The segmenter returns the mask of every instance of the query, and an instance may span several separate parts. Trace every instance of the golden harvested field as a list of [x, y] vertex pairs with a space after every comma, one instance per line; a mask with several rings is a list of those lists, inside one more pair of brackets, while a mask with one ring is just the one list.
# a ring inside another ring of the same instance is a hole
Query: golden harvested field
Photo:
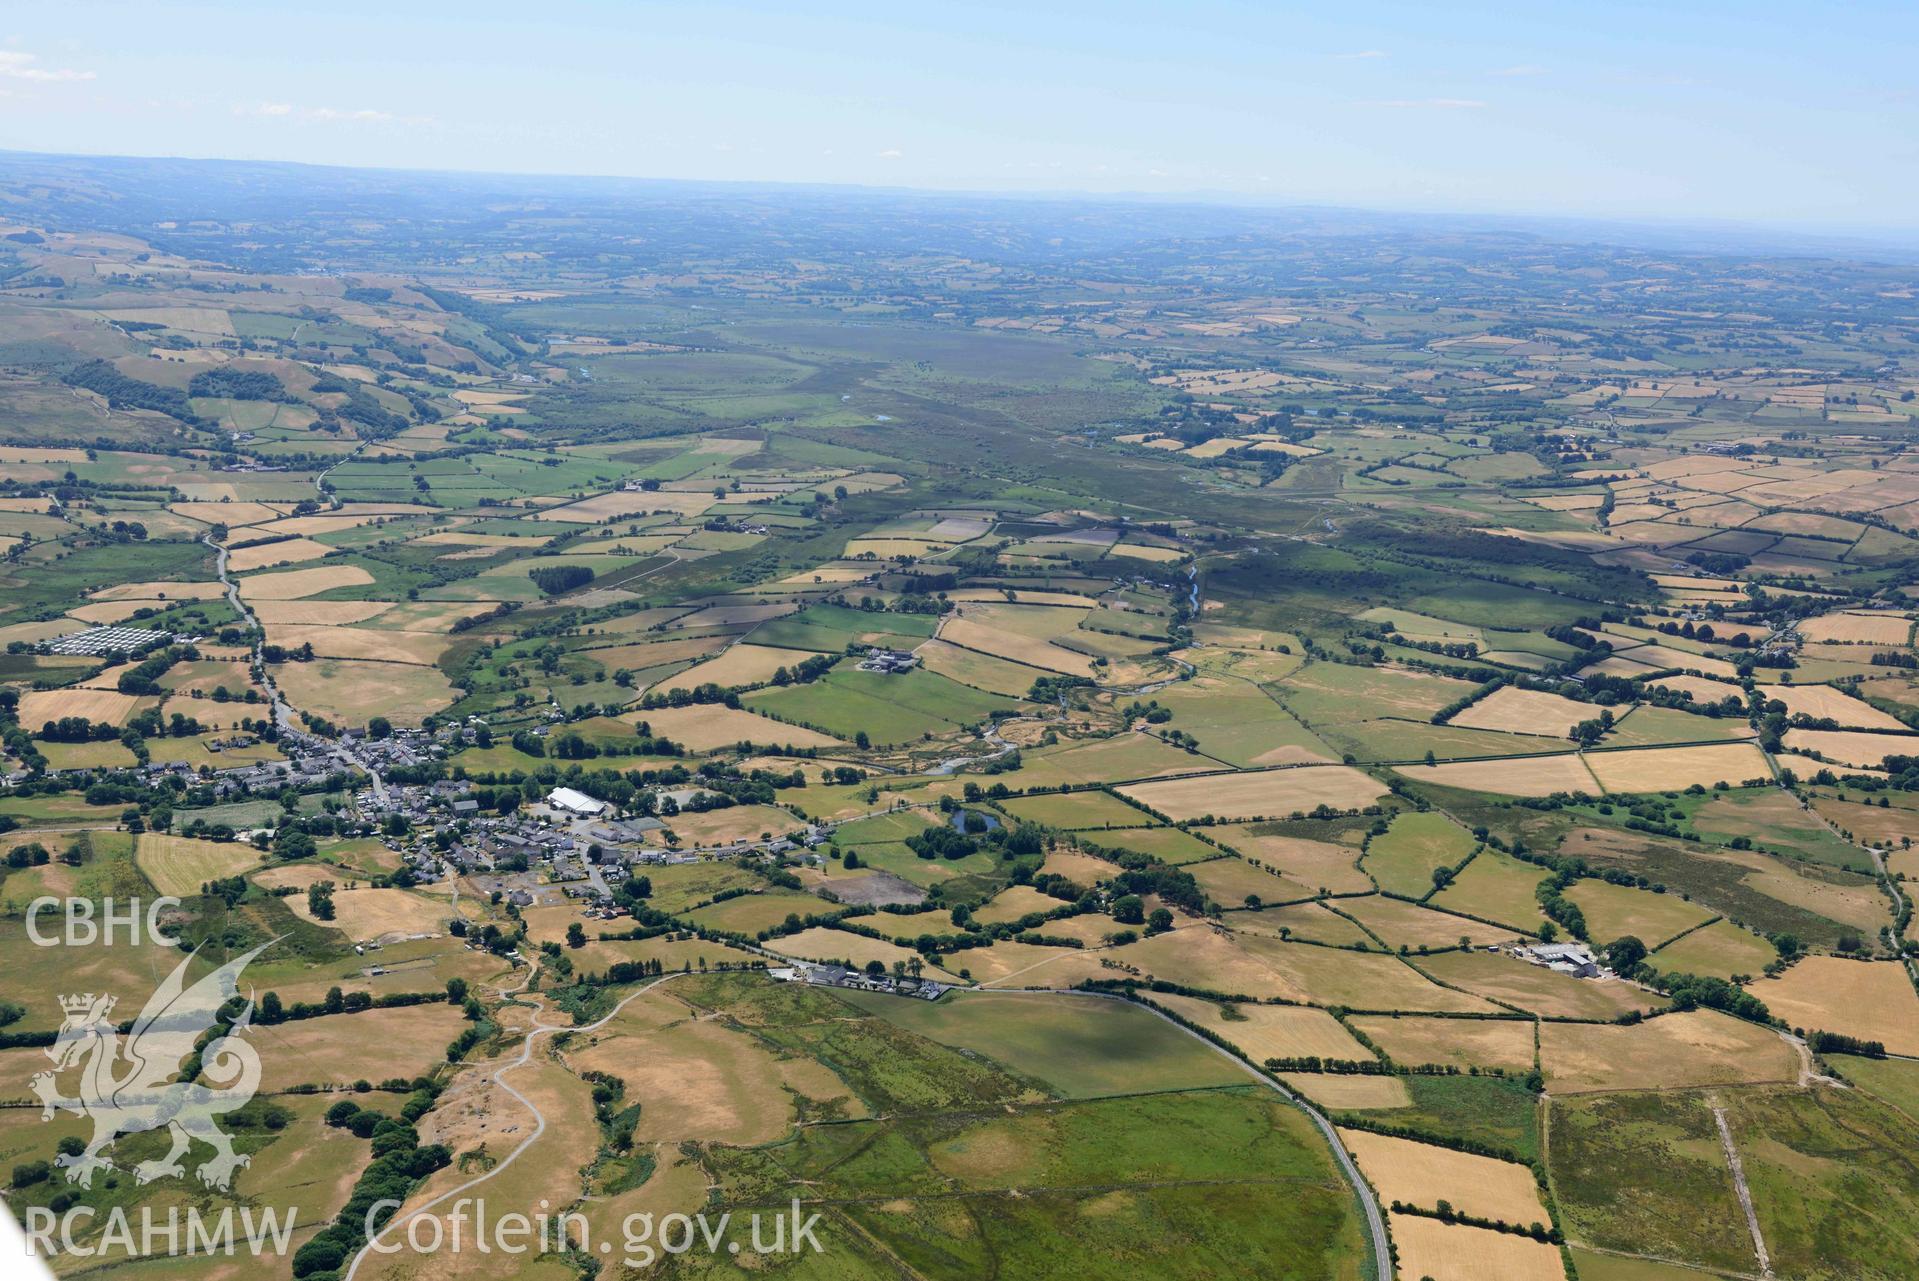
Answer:
[[1804, 715], [1816, 719], [1830, 719], [1845, 729], [1883, 730], [1904, 733], [1907, 727], [1896, 718], [1852, 696], [1826, 685], [1774, 685], [1763, 688], [1762, 693], [1767, 700], [1783, 702], [1791, 715]]
[[845, 747], [842, 741], [806, 728], [787, 725], [741, 709], [731, 709], [718, 704], [680, 708], [662, 708], [639, 713], [624, 713], [619, 719], [633, 722], [646, 721], [656, 736], [663, 736], [693, 752], [705, 752], [730, 747], [742, 741], [792, 747]]
[[1558, 792], [1581, 792], [1594, 796], [1602, 790], [1577, 753], [1510, 759], [1493, 759], [1432, 765], [1394, 767], [1396, 772], [1410, 779], [1452, 787], [1511, 796], [1539, 797]]
[[664, 512], [683, 517], [698, 516], [719, 501], [709, 492], [661, 491], [652, 492], [622, 491], [601, 495], [568, 505], [549, 508], [535, 514], [533, 518], [538, 520], [597, 523], [648, 513]]
[[717, 656], [668, 678], [652, 688], [664, 694], [680, 688], [689, 690], [710, 682], [727, 688], [769, 683], [778, 669], [790, 669], [814, 654], [808, 652], [739, 643]]
[[424, 717], [452, 703], [456, 691], [438, 669], [414, 664], [323, 658], [311, 662], [282, 664], [275, 670], [275, 679], [285, 697], [296, 706], [333, 721], [362, 726], [374, 715], [384, 715], [395, 725], [417, 725]]
[[[1271, 1058], [1319, 1057], [1323, 1059], [1365, 1061], [1374, 1056], [1327, 1012], [1305, 1007], [1256, 1004], [1231, 1005], [1184, 996], [1154, 993], [1149, 999], [1184, 1019], [1230, 1043], [1256, 1064]], [[1236, 1017], [1225, 1017], [1229, 1009]]]
[[291, 886], [303, 892], [311, 885], [329, 880], [339, 887], [359, 879], [339, 868], [321, 863], [300, 863], [266, 867], [252, 874], [248, 879], [267, 890]]
[[1494, 1020], [1442, 1018], [1412, 1015], [1395, 1016], [1365, 1016], [1352, 1018], [1352, 1026], [1384, 1050], [1395, 1062], [1410, 1066], [1437, 1064], [1461, 1068], [1502, 1068], [1522, 1075], [1534, 1065], [1534, 1023], [1529, 1020]]
[[1580, 980], [1503, 954], [1454, 952], [1415, 959], [1419, 967], [1442, 982], [1528, 1012], [1555, 1017], [1609, 1020], [1631, 1010], [1648, 1011], [1655, 1006], [1640, 990], [1622, 981]]
[[1546, 1022], [1540, 1024], [1540, 1054], [1550, 1093], [1679, 1088], [1746, 1083], [1797, 1081], [1800, 1065], [1798, 1052], [1773, 1031], [1709, 1010], [1702, 1009], [1650, 1019], [1632, 1026]]
[[1159, 563], [1178, 561], [1186, 554], [1176, 549], [1129, 542], [1117, 543], [1108, 554]]
[[445, 1003], [378, 1009], [265, 1026], [255, 1023], [247, 1036], [257, 1048], [262, 1067], [261, 1089], [275, 1092], [300, 1084], [340, 1085], [363, 1079], [377, 1081], [392, 1076], [410, 1077], [429, 1071], [444, 1060], [444, 1049], [466, 1024], [459, 1009]]
[[794, 614], [799, 607], [794, 603], [783, 602], [767, 604], [714, 605], [692, 611], [674, 619], [669, 630], [694, 630], [760, 623]]
[[[814, 927], [803, 931], [769, 941], [767, 949], [783, 955], [817, 961], [851, 960], [858, 967], [877, 959], [890, 968], [895, 961], [910, 961], [916, 953], [888, 941], [873, 939], [828, 927]], [[937, 967], [925, 967], [924, 974], [928, 977], [956, 983], [957, 977]]]
[[1399, 1252], [1398, 1276], [1411, 1281], [1565, 1281], [1564, 1264], [1559, 1249], [1549, 1244], [1512, 1234], [1404, 1214], [1390, 1214], [1389, 1219], [1393, 1241]]
[[1312, 894], [1323, 888], [1336, 893], [1364, 893], [1374, 888], [1370, 879], [1358, 865], [1361, 853], [1357, 847], [1278, 834], [1258, 834], [1254, 829], [1257, 825], [1230, 825], [1208, 829], [1214, 840], [1303, 888], [1305, 894]]
[[[345, 531], [381, 520], [387, 513], [377, 509], [366, 511], [331, 513], [301, 517], [291, 517], [271, 522], [257, 528], [257, 534], [308, 536]], [[527, 545], [536, 545], [543, 540], [529, 539]]]
[[1758, 747], [1747, 743], [1661, 748], [1647, 748], [1585, 754], [1586, 763], [1608, 792], [1634, 793], [1681, 789], [1696, 783], [1708, 788], [1721, 781], [1737, 784], [1749, 779], [1769, 779], [1772, 773]]
[[1346, 1074], [1282, 1073], [1277, 1075], [1285, 1085], [1321, 1107], [1339, 1110], [1347, 1109], [1364, 1110], [1411, 1107], [1412, 1099], [1404, 1080], [1395, 1076]]
[[[356, 942], [386, 940], [390, 937], [444, 934], [452, 914], [446, 903], [403, 889], [366, 888], [354, 889], [336, 888], [333, 897], [336, 915], [334, 920], [326, 923]], [[288, 897], [285, 902], [296, 914], [309, 921], [316, 919], [309, 912], [306, 895]], [[336, 884], [342, 886], [352, 875], [342, 871]]]
[[1309, 812], [1324, 804], [1338, 811], [1364, 808], [1386, 793], [1387, 789], [1371, 776], [1347, 765], [1301, 767], [1205, 776], [1136, 784], [1118, 789], [1120, 793], [1180, 822], [1209, 814], [1226, 821], [1287, 817], [1296, 812]]
[[89, 593], [90, 599], [101, 600], [141, 599], [194, 600], [217, 599], [225, 593], [222, 585], [216, 581], [195, 582], [181, 581], [146, 581], [111, 585]]
[[1338, 1135], [1384, 1203], [1398, 1202], [1424, 1209], [1434, 1209], [1439, 1200], [1448, 1200], [1463, 1214], [1524, 1226], [1534, 1222], [1550, 1222], [1532, 1170], [1528, 1166], [1409, 1140], [1340, 1127]]
[[721, 648], [729, 639], [724, 636], [707, 636], [636, 643], [579, 651], [611, 672], [624, 668], [635, 672], [692, 659], [701, 659]]
[[83, 717], [91, 721], [119, 725], [140, 707], [140, 699], [109, 689], [28, 690], [20, 699], [17, 714], [20, 725], [31, 731], [38, 730], [45, 722], [70, 717]]
[[209, 524], [224, 524], [231, 528], [240, 528], [278, 519], [285, 515], [285, 511], [256, 502], [182, 502], [173, 504], [170, 510], [180, 515]]
[[[1645, 643], [1618, 650], [1616, 655], [1655, 669], [1673, 668], [1698, 671], [1709, 677], [1734, 678], [1736, 670], [1731, 663], [1656, 643]], [[1617, 645], [1625, 643], [1618, 636], [1607, 636]]]
[[1451, 718], [1448, 723], [1464, 727], [1561, 738], [1566, 736], [1574, 725], [1597, 714], [1592, 706], [1543, 691], [1523, 690], [1508, 685]]
[[274, 625], [267, 628], [268, 640], [291, 649], [310, 644], [316, 654], [325, 657], [427, 665], [433, 665], [453, 642], [453, 636], [439, 633], [367, 629], [347, 626], [295, 625]]
[[696, 1018], [689, 1008], [664, 991], [649, 994], [626, 1008], [601, 1030], [567, 1048], [565, 1058], [576, 1071], [601, 1071], [625, 1079], [630, 1096], [646, 1100], [634, 1138], [640, 1142], [702, 1141], [735, 1144], [766, 1144], [788, 1133], [795, 1118], [793, 1091], [816, 1100], [838, 1099], [852, 1117], [865, 1111], [829, 1067], [801, 1055], [777, 1059], [751, 1034], [712, 1020]]
[[238, 842], [215, 842], [152, 832], [139, 834], [136, 842], [135, 863], [161, 894], [185, 897], [196, 895], [207, 881], [234, 875], [259, 863], [261, 854], [250, 845]]
[[1215, 768], [1208, 762], [1144, 733], [1122, 733], [1109, 738], [1061, 745], [1025, 753], [1017, 784], [1028, 789], [1110, 780], [1143, 779], [1195, 773]]
[[1854, 961], [1814, 955], [1798, 962], [1778, 978], [1760, 979], [1748, 989], [1778, 1017], [1797, 1029], [1832, 1031], [1882, 1043], [1890, 1054], [1919, 1055], [1919, 1002], [1901, 964], [1891, 961]]
[[1890, 847], [1895, 871], [1899, 870], [1897, 864], [1911, 860], [1915, 852], [1901, 847], [1903, 840], [1919, 841], [1919, 811], [1894, 805], [1884, 808], [1852, 801], [1840, 801], [1832, 797], [1815, 794], [1811, 799], [1812, 806], [1821, 816], [1864, 843]]
[[[490, 1155], [521, 1151], [520, 1159], [502, 1169], [484, 1186], [490, 1203], [499, 1213], [540, 1214], [545, 1206], [572, 1205], [584, 1192], [577, 1153], [591, 1149], [599, 1132], [594, 1122], [590, 1087], [556, 1060], [537, 1054], [532, 1062], [511, 1072], [512, 1094], [493, 1076], [495, 1065], [475, 1064], [456, 1072], [438, 1107], [418, 1124], [422, 1143], [442, 1143], [455, 1152], [484, 1151]], [[521, 1259], [484, 1266], [476, 1251], [445, 1248], [425, 1255], [404, 1250], [405, 1233], [398, 1233], [394, 1245], [403, 1249], [372, 1273], [381, 1278], [407, 1277], [409, 1281], [476, 1281], [480, 1278], [528, 1277], [547, 1281], [554, 1275]], [[402, 1215], [476, 1176], [457, 1161], [426, 1180], [407, 1201]], [[537, 1136], [529, 1105], [539, 1109], [546, 1123]]]
[[1806, 619], [1799, 626], [1800, 633], [1809, 641], [1891, 645], [1905, 646], [1912, 629], [1912, 620], [1902, 615], [1884, 612], [1837, 612]]
[[804, 826], [801, 821], [785, 811], [770, 805], [740, 805], [698, 813], [682, 812], [667, 819], [670, 829], [689, 847], [707, 847], [731, 844], [741, 840], [758, 839], [762, 832], [777, 834]]
[[999, 892], [973, 913], [974, 919], [986, 925], [1016, 921], [1029, 913], [1050, 911], [1061, 902], [1026, 885], [1012, 885]]
[[925, 642], [915, 650], [925, 668], [965, 685], [1011, 696], [1024, 696], [1037, 674], [1029, 667], [1008, 660], [966, 649], [936, 639]]
[[356, 565], [341, 565], [259, 574], [240, 580], [239, 593], [248, 600], [292, 600], [343, 587], [368, 585], [375, 581], [366, 570]]
[[[1275, 995], [1320, 1005], [1339, 1005], [1358, 1010], [1391, 1011], [1491, 1013], [1494, 1007], [1472, 995], [1439, 986], [1394, 957], [1373, 953], [1363, 954], [1283, 941], [1256, 935], [1237, 935], [1238, 950], [1267, 968], [1279, 985]], [[1176, 931], [1150, 943], [1182, 936], [1188, 931]], [[1224, 985], [1193, 981], [1192, 986], [1220, 988]]]
[[[1098, 969], [1098, 965], [1083, 951], [1002, 940], [989, 947], [968, 949], [963, 959], [956, 955], [952, 962], [955, 972], [963, 971], [983, 987], [1001, 984], [1010, 988], [1058, 986], [1068, 986]], [[1066, 977], [1057, 981], [1051, 976], [1056, 968], [1054, 961], [1073, 967]]]
[[166, 603], [156, 600], [120, 600], [116, 601], [104, 601], [73, 607], [66, 612], [68, 617], [93, 625], [113, 625], [130, 618], [143, 608], [161, 608]]
[[1522, 933], [1510, 927], [1490, 924], [1382, 895], [1338, 901], [1334, 907], [1360, 922], [1371, 932], [1395, 949], [1401, 946], [1442, 948], [1456, 946], [1461, 938], [1469, 939], [1474, 946], [1518, 940]]
[[400, 603], [378, 612], [375, 626], [381, 629], [424, 632], [445, 632], [458, 620], [486, 612], [491, 607], [483, 602], [438, 602], [420, 601]]
[[967, 618], [953, 617], [943, 623], [938, 634], [940, 639], [952, 644], [1050, 671], [1071, 675], [1091, 677], [1094, 671], [1091, 658], [1053, 645], [1047, 641], [975, 622]]
[[270, 628], [277, 625], [328, 627], [345, 626], [366, 621], [394, 608], [394, 602], [378, 601], [336, 601], [262, 600], [251, 606], [262, 624]]
[[300, 563], [320, 559], [332, 554], [336, 549], [307, 538], [298, 537], [288, 540], [239, 548], [228, 553], [228, 565], [231, 572], [242, 573], [271, 566]]
[[1872, 768], [1880, 767], [1887, 755], [1919, 755], [1919, 734], [1884, 734], [1843, 730], [1836, 731], [1793, 729], [1784, 734], [1784, 746], [1795, 751], [1813, 753], [1844, 765]]

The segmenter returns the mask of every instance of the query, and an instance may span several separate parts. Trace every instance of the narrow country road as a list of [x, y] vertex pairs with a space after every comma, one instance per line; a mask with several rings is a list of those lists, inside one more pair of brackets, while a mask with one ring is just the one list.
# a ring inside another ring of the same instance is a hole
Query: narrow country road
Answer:
[[1303, 1111], [1325, 1137], [1342, 1172], [1355, 1191], [1366, 1217], [1379, 1281], [1395, 1281], [1391, 1250], [1383, 1215], [1376, 1196], [1341, 1143], [1331, 1122], [1310, 1103], [1272, 1076], [1219, 1046], [1154, 1007], [1116, 994], [1071, 990], [1043, 991], [1030, 989], [982, 991], [978, 989], [955, 989], [961, 997], [985, 995], [1086, 997], [1114, 1001], [1144, 1009], [1236, 1066], [1289, 1101]]
[[[983, 992], [978, 989], [956, 988], [953, 994], [959, 999], [1007, 996], [1079, 997], [1113, 1001], [1143, 1009], [1229, 1062], [1303, 1111], [1324, 1136], [1345, 1179], [1354, 1189], [1366, 1218], [1379, 1281], [1393, 1281], [1392, 1255], [1383, 1215], [1374, 1193], [1339, 1140], [1332, 1123], [1307, 1101], [1290, 1091], [1279, 1080], [1216, 1045], [1154, 1007], [1115, 994], [1067, 990], [1053, 991], [1022, 990]], [[519, 1054], [492, 1071], [490, 1079], [529, 1111], [535, 1126], [505, 1158], [482, 1174], [387, 1222], [361, 1246], [342, 1276], [342, 1281], [354, 1281], [359, 1267], [382, 1240], [435, 1207], [472, 1191], [502, 1173], [545, 1133], [547, 1118], [536, 1104], [506, 1081], [506, 1074], [530, 1064], [537, 1038], [561, 1032], [594, 1032], [606, 1025], [633, 1001], [685, 974], [676, 973], [657, 978], [626, 995], [603, 1017], [586, 1025], [550, 1024], [539, 1019], [545, 1008], [539, 1007], [522, 1039]], [[502, 994], [522, 992], [534, 975], [531, 968], [522, 983]]]
[[[362, 772], [369, 780], [371, 788], [382, 808], [387, 804], [387, 794], [381, 773], [339, 740], [325, 740], [310, 734], [298, 723], [291, 707], [283, 697], [263, 659], [264, 629], [257, 616], [243, 598], [230, 571], [228, 548], [214, 539], [210, 529], [201, 540], [216, 552], [216, 571], [230, 605], [253, 633], [252, 662], [266, 691], [273, 723], [281, 734], [295, 740], [306, 738], [325, 743], [329, 755], [348, 770]], [[329, 496], [323, 484], [330, 473], [359, 454], [368, 442], [362, 444], [317, 474], [314, 480], [315, 491], [323, 501]]]
[[1737, 1198], [1744, 1214], [1752, 1241], [1761, 1277], [1771, 1281], [1774, 1275], [1741, 1160], [1734, 1143], [1724, 1108], [1717, 1099], [1709, 1100], [1721, 1141], [1724, 1154], [1734, 1182]]

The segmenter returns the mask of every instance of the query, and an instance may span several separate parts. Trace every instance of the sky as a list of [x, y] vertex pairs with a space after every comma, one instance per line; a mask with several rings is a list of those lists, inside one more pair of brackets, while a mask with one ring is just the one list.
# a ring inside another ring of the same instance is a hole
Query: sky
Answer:
[[0, 19], [0, 150], [296, 161], [351, 166], [894, 186], [952, 190], [1216, 196], [1268, 203], [1919, 232], [1919, 5], [1903, 0], [1813, 6], [1758, 0], [1334, 3], [1027, 0], [1023, 3], [653, 3], [595, 0], [126, 3], [80, 0], [15, 7]]

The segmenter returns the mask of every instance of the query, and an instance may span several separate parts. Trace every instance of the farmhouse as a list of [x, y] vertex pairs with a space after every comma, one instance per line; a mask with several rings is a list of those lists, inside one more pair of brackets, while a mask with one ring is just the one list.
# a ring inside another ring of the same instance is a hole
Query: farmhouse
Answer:
[[889, 650], [875, 650], [858, 665], [860, 670], [885, 674], [900, 674], [911, 670], [919, 664], [917, 656], [908, 652]]
[[605, 803], [572, 788], [556, 787], [546, 796], [547, 804], [556, 810], [587, 817], [598, 816], [609, 807]]
[[949, 985], [913, 977], [865, 973], [834, 964], [824, 964], [771, 968], [766, 971], [776, 981], [840, 987], [936, 1001], [949, 989]]
[[1600, 968], [1593, 954], [1583, 945], [1575, 943], [1544, 943], [1515, 949], [1515, 954], [1532, 963], [1578, 978], [1594, 978], [1599, 976]]

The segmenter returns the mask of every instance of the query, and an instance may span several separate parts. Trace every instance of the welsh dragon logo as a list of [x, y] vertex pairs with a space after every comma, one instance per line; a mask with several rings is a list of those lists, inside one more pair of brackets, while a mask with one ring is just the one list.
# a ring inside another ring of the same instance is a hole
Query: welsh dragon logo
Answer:
[[[56, 1157], [68, 1181], [89, 1188], [95, 1171], [113, 1167], [105, 1155], [120, 1136], [164, 1128], [171, 1132], [171, 1148], [163, 1157], [138, 1163], [132, 1170], [138, 1184], [184, 1174], [182, 1159], [195, 1139], [214, 1148], [214, 1156], [198, 1167], [197, 1176], [208, 1187], [227, 1191], [235, 1173], [251, 1159], [236, 1152], [214, 1118], [244, 1106], [258, 1089], [262, 1069], [256, 1052], [243, 1038], [254, 1010], [251, 998], [224, 1031], [199, 1050], [200, 1071], [197, 1080], [174, 1080], [202, 1037], [217, 1025], [219, 1011], [236, 995], [240, 973], [270, 942], [231, 960], [189, 986], [185, 979], [194, 955], [188, 955], [156, 989], [123, 1038], [109, 1018], [117, 999], [111, 995], [70, 995], [59, 998], [65, 1017], [47, 1054], [56, 1067], [33, 1076], [32, 1087], [47, 1122], [62, 1108], [93, 1120], [94, 1134], [81, 1153]], [[58, 1093], [57, 1076], [79, 1066], [78, 1094], [71, 1097]]]

